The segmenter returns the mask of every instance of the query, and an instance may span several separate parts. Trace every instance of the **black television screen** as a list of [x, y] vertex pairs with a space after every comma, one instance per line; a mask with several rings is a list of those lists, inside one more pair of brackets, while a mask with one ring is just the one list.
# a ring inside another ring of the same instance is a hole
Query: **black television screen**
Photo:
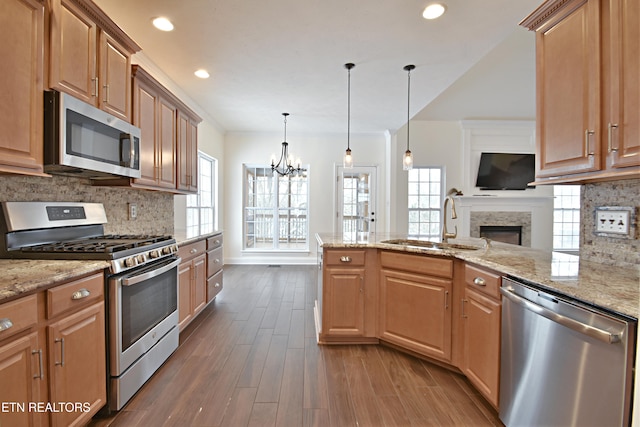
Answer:
[[522, 190], [534, 187], [526, 185], [535, 180], [535, 154], [495, 153], [482, 153], [481, 156], [477, 175], [476, 186], [483, 190]]

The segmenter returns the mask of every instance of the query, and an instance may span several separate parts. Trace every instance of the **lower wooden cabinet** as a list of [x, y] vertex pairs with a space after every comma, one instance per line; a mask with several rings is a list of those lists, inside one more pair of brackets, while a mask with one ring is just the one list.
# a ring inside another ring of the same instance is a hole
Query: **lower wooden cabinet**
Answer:
[[[38, 341], [38, 336], [35, 331], [29, 334], [0, 345], [0, 384], [4, 384], [0, 389], [0, 401], [7, 405], [19, 404], [26, 405], [30, 402], [39, 402], [43, 400], [40, 394], [40, 384], [44, 379], [44, 372], [42, 347]], [[8, 407], [0, 413], [0, 426], [33, 426], [42, 425], [42, 415], [34, 411], [29, 411], [27, 408]]]
[[323, 258], [325, 263], [322, 280], [322, 302], [321, 324], [319, 334], [319, 340], [324, 343], [335, 342], [348, 343], [377, 342], [375, 321], [377, 293], [376, 286], [376, 274], [369, 271], [375, 264], [375, 250], [355, 249], [326, 249]]
[[465, 288], [461, 316], [463, 321], [462, 328], [462, 364], [461, 369], [470, 381], [494, 407], [498, 408], [500, 369], [501, 306], [499, 291], [501, 280], [498, 274], [467, 264], [465, 268]]
[[[48, 329], [50, 396], [50, 402], [69, 402], [75, 405], [88, 405], [97, 410], [106, 404], [106, 364], [104, 303], [100, 302], [51, 324]], [[89, 421], [93, 413], [75, 409], [71, 412], [66, 406], [63, 410], [51, 412], [52, 426], [60, 426], [83, 425]]]
[[179, 254], [182, 260], [179, 267], [178, 274], [178, 300], [179, 328], [181, 332], [207, 304], [206, 250], [206, 242], [202, 240], [180, 247]]
[[224, 263], [223, 250], [223, 237], [222, 233], [219, 233], [207, 238], [207, 303], [213, 300], [223, 288], [223, 267]]
[[[99, 273], [0, 305], [0, 401], [22, 404], [7, 411], [0, 411], [0, 426], [78, 426], [87, 424], [93, 415], [106, 404], [106, 357], [104, 289], [104, 275]], [[76, 297], [81, 290], [81, 298]]]
[[380, 295], [380, 338], [417, 353], [447, 361], [451, 360], [451, 343], [452, 319], [450, 307], [451, 303], [450, 299], [452, 287], [452, 280], [384, 269], [381, 274]]

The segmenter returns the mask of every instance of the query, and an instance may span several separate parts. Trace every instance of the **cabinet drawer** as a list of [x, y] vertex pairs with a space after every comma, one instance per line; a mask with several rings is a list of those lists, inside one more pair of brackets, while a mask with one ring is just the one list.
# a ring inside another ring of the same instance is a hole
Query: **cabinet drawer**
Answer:
[[432, 257], [421, 255], [412, 255], [399, 252], [383, 251], [379, 254], [382, 268], [389, 268], [393, 269], [446, 278], [453, 278], [453, 260], [448, 258], [440, 257]]
[[207, 250], [211, 250], [219, 247], [222, 246], [223, 242], [223, 234], [219, 234], [214, 236], [207, 238]]
[[207, 252], [207, 277], [210, 277], [219, 271], [223, 266], [223, 247], [218, 247], [218, 248]]
[[207, 303], [211, 301], [223, 288], [223, 271], [221, 270], [207, 280]]
[[37, 299], [36, 294], [24, 297], [17, 300], [0, 305], [0, 340], [5, 338], [30, 327], [37, 323]]
[[51, 318], [70, 309], [87, 305], [87, 303], [95, 301], [97, 299], [102, 298], [104, 290], [104, 279], [102, 274], [97, 274], [71, 282], [67, 284], [55, 287], [47, 290], [47, 317]]
[[179, 247], [179, 255], [183, 262], [188, 260], [198, 255], [202, 254], [206, 252], [206, 240], [202, 240], [195, 242]]
[[324, 254], [324, 261], [326, 265], [339, 266], [363, 266], [365, 263], [365, 250], [326, 250]]
[[466, 263], [465, 268], [465, 282], [468, 287], [473, 289], [493, 298], [498, 299], [500, 298], [500, 294], [499, 289], [501, 285], [501, 277], [498, 273], [475, 266]]

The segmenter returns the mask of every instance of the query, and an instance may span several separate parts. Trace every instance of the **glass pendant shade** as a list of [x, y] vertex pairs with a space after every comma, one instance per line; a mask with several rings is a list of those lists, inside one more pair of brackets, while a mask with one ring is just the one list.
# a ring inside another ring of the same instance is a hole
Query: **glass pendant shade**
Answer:
[[343, 161], [343, 167], [346, 168], [352, 168], [353, 166], [353, 158], [351, 152], [352, 151], [348, 148], [345, 152], [344, 158]]
[[407, 171], [412, 169], [413, 167], [413, 156], [411, 152], [412, 151], [407, 150], [404, 155], [403, 160], [403, 170]]

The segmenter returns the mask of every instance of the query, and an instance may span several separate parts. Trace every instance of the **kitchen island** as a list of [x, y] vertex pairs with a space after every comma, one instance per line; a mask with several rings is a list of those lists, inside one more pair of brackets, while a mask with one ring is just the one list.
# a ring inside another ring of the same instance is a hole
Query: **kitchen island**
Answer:
[[[499, 408], [502, 313], [501, 285], [504, 277], [516, 280], [582, 306], [587, 306], [622, 316], [635, 325], [640, 314], [639, 270], [635, 268], [623, 268], [582, 261], [577, 256], [473, 238], [450, 240], [446, 243], [412, 240], [403, 235], [380, 234], [352, 241], [339, 234], [322, 233], [316, 235], [318, 246], [318, 288], [314, 312], [317, 340], [321, 344], [372, 344], [383, 343], [463, 373], [494, 408]], [[635, 343], [635, 327], [631, 326], [631, 342]]]
[[[440, 257], [450, 257], [492, 269], [504, 275], [531, 282], [547, 290], [554, 291], [588, 304], [638, 319], [640, 315], [640, 269], [615, 267], [604, 264], [582, 261], [575, 255], [533, 249], [520, 246], [491, 241], [489, 245], [481, 239], [465, 239], [449, 240], [454, 244], [452, 248], [423, 248], [416, 246], [385, 243], [385, 241], [406, 238], [405, 236], [387, 234], [373, 235], [361, 240], [352, 241], [339, 234], [325, 233], [317, 233], [316, 238], [320, 248], [371, 248], [396, 251]], [[476, 250], [456, 249], [455, 244], [481, 247]]]

